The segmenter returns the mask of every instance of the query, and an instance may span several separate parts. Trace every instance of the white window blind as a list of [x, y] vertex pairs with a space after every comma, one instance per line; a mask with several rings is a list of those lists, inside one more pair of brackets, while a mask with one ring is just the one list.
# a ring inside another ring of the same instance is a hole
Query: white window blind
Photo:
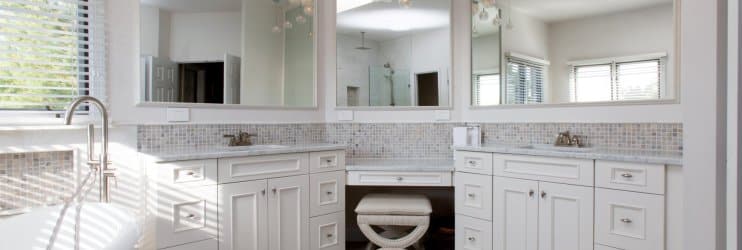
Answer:
[[500, 74], [479, 74], [473, 76], [474, 82], [474, 104], [478, 106], [482, 106], [497, 105], [501, 104], [500, 99], [501, 93]]
[[104, 0], [0, 0], [0, 110], [17, 110], [60, 111], [74, 98], [81, 95], [90, 95], [105, 100], [105, 71], [105, 23]]
[[600, 64], [584, 65], [580, 65], [572, 66], [571, 79], [571, 101], [576, 102], [620, 101], [629, 100], [657, 100], [662, 98], [662, 95], [665, 78], [665, 57], [632, 61], [612, 61]]
[[506, 99], [506, 104], [524, 104], [543, 103], [543, 96], [545, 65], [541, 63], [513, 56], [507, 56], [508, 61], [507, 68]]

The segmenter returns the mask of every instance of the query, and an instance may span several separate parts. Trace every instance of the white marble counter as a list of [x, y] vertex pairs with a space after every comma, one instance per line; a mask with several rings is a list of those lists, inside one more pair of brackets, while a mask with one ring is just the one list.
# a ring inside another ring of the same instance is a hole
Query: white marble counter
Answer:
[[163, 162], [220, 158], [253, 156], [296, 153], [315, 152], [322, 151], [343, 150], [347, 149], [347, 145], [335, 144], [298, 144], [296, 145], [279, 145], [279, 147], [262, 147], [262, 145], [258, 145], [254, 147], [242, 147], [244, 148], [221, 146], [197, 147], [186, 147], [169, 149], [160, 151], [142, 152], [152, 158], [155, 162]]
[[346, 163], [346, 171], [390, 171], [413, 172], [454, 172], [454, 161], [451, 159], [348, 159]]
[[455, 147], [455, 150], [481, 152], [541, 156], [570, 158], [589, 159], [629, 162], [637, 163], [660, 164], [678, 166], [682, 166], [682, 154], [669, 152], [642, 150], [609, 149], [593, 148], [588, 151], [578, 152], [537, 148], [528, 148], [523, 146], [494, 144], [492, 145], [484, 145], [480, 147]]

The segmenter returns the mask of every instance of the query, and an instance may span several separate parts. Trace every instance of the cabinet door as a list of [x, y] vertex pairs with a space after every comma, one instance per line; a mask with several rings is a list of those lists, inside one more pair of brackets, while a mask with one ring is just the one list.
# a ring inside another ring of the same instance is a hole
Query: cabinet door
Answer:
[[537, 194], [539, 187], [538, 182], [526, 180], [497, 177], [493, 177], [493, 249], [498, 250], [537, 250], [538, 220], [538, 198]]
[[308, 245], [309, 217], [309, 176], [305, 175], [272, 179], [268, 180], [269, 193], [268, 198], [268, 215], [269, 249], [274, 250], [293, 250], [306, 249]]
[[311, 240], [310, 250], [345, 250], [345, 213], [341, 212], [329, 214], [311, 218], [310, 221]]
[[490, 221], [492, 218], [492, 176], [457, 172], [455, 175], [455, 210], [456, 214], [461, 214], [476, 218]]
[[592, 250], [594, 246], [593, 237], [593, 225], [594, 189], [590, 187], [575, 186], [571, 185], [540, 182], [539, 185], [540, 192], [539, 211], [539, 250]]
[[220, 233], [219, 250], [263, 250], [268, 248], [268, 236], [267, 203], [266, 190], [267, 182], [264, 180], [243, 182], [221, 185], [219, 191], [220, 200], [219, 207], [219, 219]]

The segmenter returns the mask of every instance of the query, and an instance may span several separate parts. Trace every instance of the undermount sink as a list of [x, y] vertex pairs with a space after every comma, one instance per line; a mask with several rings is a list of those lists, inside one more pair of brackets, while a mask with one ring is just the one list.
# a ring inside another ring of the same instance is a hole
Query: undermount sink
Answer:
[[592, 148], [577, 147], [557, 146], [550, 144], [535, 144], [531, 145], [522, 146], [519, 148], [528, 149], [543, 150], [547, 150], [565, 152], [576, 152], [580, 153], [589, 152], [593, 150]]
[[241, 151], [260, 150], [281, 149], [287, 148], [290, 146], [282, 145], [270, 145], [266, 144], [268, 145], [259, 145], [239, 146], [233, 146], [227, 147], [227, 149], [237, 151]]

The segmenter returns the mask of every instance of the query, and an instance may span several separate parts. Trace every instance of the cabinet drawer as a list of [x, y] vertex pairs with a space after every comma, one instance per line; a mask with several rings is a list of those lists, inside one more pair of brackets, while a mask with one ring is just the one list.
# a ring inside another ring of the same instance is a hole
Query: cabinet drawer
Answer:
[[337, 213], [329, 214], [311, 218], [310, 221], [310, 250], [345, 250], [345, 215], [342, 211]]
[[158, 184], [175, 188], [186, 187], [192, 187], [216, 184], [217, 174], [217, 159], [208, 159], [206, 160], [180, 161], [164, 163], [155, 165], [158, 173]]
[[177, 190], [168, 190], [168, 192], [158, 192], [157, 240], [157, 248], [163, 248], [213, 238], [217, 236], [217, 188], [214, 184], [210, 186], [196, 187]]
[[492, 193], [493, 189], [491, 176], [463, 173], [457, 172], [455, 176], [455, 181], [456, 185], [455, 190], [455, 210], [456, 214], [461, 214], [480, 219], [491, 221], [492, 219]]
[[347, 181], [348, 185], [369, 186], [452, 186], [452, 172], [400, 172], [378, 171], [349, 171], [347, 175], [348, 177]]
[[492, 165], [492, 153], [473, 152], [463, 151], [456, 151], [455, 162], [455, 167], [456, 171], [461, 172], [473, 173], [489, 175], [493, 174]]
[[333, 171], [335, 172], [330, 172], [311, 174], [310, 177], [310, 216], [315, 216], [337, 212], [344, 210], [345, 206], [345, 171]]
[[493, 174], [498, 176], [518, 178], [577, 185], [588, 186], [594, 186], [594, 160], [572, 159], [551, 157], [529, 156], [498, 154], [493, 154]]
[[334, 171], [341, 170], [345, 170], [345, 151], [341, 150], [336, 151], [314, 152], [310, 152], [310, 172], [312, 173]]
[[659, 195], [604, 189], [597, 187], [595, 197], [595, 231], [596, 243], [623, 249], [664, 249], [664, 197]]
[[218, 248], [218, 242], [217, 240], [212, 238], [207, 240], [196, 242], [186, 244], [167, 248], [163, 249], [164, 250], [217, 250]]
[[643, 164], [636, 164], [620, 162], [604, 161], [596, 161], [595, 173], [596, 175], [596, 186], [606, 188], [658, 194], [665, 194], [665, 169], [664, 165]]
[[461, 250], [492, 250], [492, 223], [489, 221], [472, 218], [467, 216], [457, 215], [455, 219], [456, 228], [455, 235], [455, 248]]
[[302, 153], [300, 154], [285, 154], [261, 156], [257, 156], [234, 158], [223, 158], [218, 160], [218, 169], [219, 183], [226, 183], [269, 178], [280, 177], [303, 174], [307, 174], [309, 167], [309, 153]]

